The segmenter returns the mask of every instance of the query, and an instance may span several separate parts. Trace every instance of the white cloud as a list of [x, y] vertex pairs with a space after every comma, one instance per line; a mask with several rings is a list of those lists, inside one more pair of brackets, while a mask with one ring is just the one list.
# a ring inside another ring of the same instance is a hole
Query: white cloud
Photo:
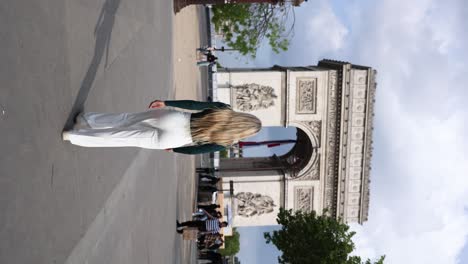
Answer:
[[465, 64], [467, 53], [459, 50], [467, 40], [462, 32], [466, 14], [461, 13], [464, 3], [460, 1], [445, 1], [417, 0], [413, 1], [385, 0], [363, 9], [359, 17], [361, 28], [352, 28], [352, 44], [341, 54], [358, 63], [374, 65], [379, 71], [379, 81], [376, 106], [376, 131], [371, 190], [371, 208], [368, 224], [354, 227], [357, 232], [357, 254], [373, 257], [383, 254], [387, 255], [387, 263], [459, 263], [456, 258], [466, 243], [468, 232], [468, 215], [465, 209], [468, 205], [468, 161], [465, 123], [468, 115], [463, 98], [467, 98], [463, 86], [467, 80]]
[[370, 220], [362, 227], [357, 227], [357, 254], [372, 257], [382, 254], [387, 254], [387, 263], [456, 263], [455, 259], [464, 244], [468, 230], [468, 217], [464, 209], [468, 204], [468, 182], [465, 175], [468, 170], [468, 161], [463, 145], [459, 145], [459, 137], [464, 135], [460, 123], [461, 116], [456, 112], [446, 120], [438, 120], [432, 117], [412, 114], [404, 110], [396, 95], [391, 91], [387, 91], [379, 96], [387, 99], [379, 101], [378, 126], [380, 137], [374, 140], [384, 141], [387, 148], [386, 153], [380, 153], [377, 148], [375, 158], [381, 160], [373, 174]]
[[341, 49], [344, 45], [348, 30], [335, 14], [328, 3], [329, 2], [319, 1], [314, 11], [306, 20], [304, 24], [306, 25], [304, 35], [305, 33], [306, 46], [313, 48], [317, 54], [324, 53], [333, 52]]
[[349, 31], [337, 15], [334, 13], [329, 1], [325, 0], [315, 0], [312, 2], [308, 3], [303, 6], [296, 8], [296, 21], [294, 30], [295, 35], [287, 51], [278, 55], [286, 62], [295, 62], [301, 64], [312, 64], [320, 58], [337, 52], [343, 49], [345, 45]]
[[468, 259], [456, 260], [468, 239], [468, 127], [468, 109], [465, 105], [468, 100], [468, 90], [465, 86], [468, 82], [468, 38], [465, 27], [468, 15], [468, 2], [461, 0], [438, 1], [434, 0], [329, 0], [310, 1], [297, 9], [296, 35], [288, 51], [272, 62], [290, 65], [313, 65], [321, 58], [328, 57], [374, 67], [378, 72], [374, 142], [374, 152], [371, 188], [371, 204], [369, 220], [364, 226], [352, 226], [356, 231], [357, 254], [369, 257], [387, 254], [386, 263], [405, 263], [444, 264], [467, 263]]

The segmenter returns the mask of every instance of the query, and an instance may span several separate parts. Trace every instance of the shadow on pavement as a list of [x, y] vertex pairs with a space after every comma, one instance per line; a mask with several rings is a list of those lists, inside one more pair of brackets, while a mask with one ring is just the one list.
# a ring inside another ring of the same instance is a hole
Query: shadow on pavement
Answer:
[[106, 0], [102, 8], [94, 31], [95, 39], [95, 45], [93, 57], [81, 85], [70, 113], [64, 127], [64, 130], [70, 130], [73, 126], [75, 117], [84, 110], [84, 105], [87, 99], [92, 86], [95, 80], [97, 72], [105, 52], [106, 56], [106, 64], [107, 66], [109, 48], [111, 39], [111, 36], [115, 21], [115, 16], [121, 2], [121, 0]]

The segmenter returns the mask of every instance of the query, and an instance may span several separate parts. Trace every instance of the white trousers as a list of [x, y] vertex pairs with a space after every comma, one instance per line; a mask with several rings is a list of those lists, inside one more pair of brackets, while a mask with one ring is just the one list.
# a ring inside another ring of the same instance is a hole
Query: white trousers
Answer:
[[190, 113], [163, 109], [153, 109], [144, 112], [136, 113], [120, 113], [116, 114], [108, 113], [88, 113], [78, 116], [77, 120], [76, 129], [69, 131], [69, 139], [72, 144], [87, 147], [136, 147], [152, 149], [163, 149], [179, 147], [192, 143], [190, 131]]

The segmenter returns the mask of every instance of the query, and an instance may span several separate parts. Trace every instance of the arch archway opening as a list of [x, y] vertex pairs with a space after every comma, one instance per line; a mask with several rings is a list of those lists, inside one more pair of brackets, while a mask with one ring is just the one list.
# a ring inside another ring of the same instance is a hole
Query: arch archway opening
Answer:
[[316, 138], [313, 138], [300, 128], [296, 127], [291, 127], [287, 128], [281, 127], [266, 127], [257, 135], [237, 144], [231, 148], [230, 153], [226, 153], [221, 156], [222, 160], [220, 170], [255, 171], [276, 171], [281, 174], [285, 173], [291, 178], [298, 178], [308, 171], [311, 166], [318, 160], [318, 156], [316, 152], [318, 142]]
[[297, 128], [293, 127], [286, 128], [277, 126], [279, 127], [264, 127], [257, 135], [248, 138], [240, 142], [235, 146], [242, 150], [242, 157], [252, 157], [250, 158], [259, 157], [272, 157], [273, 155], [282, 156], [291, 151], [297, 141]]
[[298, 127], [296, 133], [297, 137], [296, 142], [290, 151], [283, 155], [278, 157], [281, 160], [286, 164], [287, 168], [287, 173], [288, 171], [291, 178], [297, 178], [302, 176], [318, 159], [316, 143], [313, 143], [308, 134]]

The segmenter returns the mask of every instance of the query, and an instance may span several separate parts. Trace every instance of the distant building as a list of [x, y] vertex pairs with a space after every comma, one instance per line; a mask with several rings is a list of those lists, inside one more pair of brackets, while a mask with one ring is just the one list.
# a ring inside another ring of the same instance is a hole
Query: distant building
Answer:
[[[280, 156], [252, 158], [243, 158], [241, 154], [236, 158], [220, 159], [220, 174], [223, 178], [223, 189], [229, 190], [230, 181], [235, 190], [232, 196], [226, 192], [224, 196], [225, 202], [230, 204], [232, 219], [235, 226], [274, 225], [277, 213], [280, 207], [297, 210], [322, 212], [326, 208], [330, 215], [348, 222], [357, 222], [361, 224], [367, 220], [369, 204], [369, 179], [372, 150], [372, 125], [374, 110], [375, 78], [376, 72], [372, 68], [338, 61], [322, 60], [317, 66], [294, 67], [275, 66], [270, 68], [252, 69], [221, 69], [216, 73], [217, 87], [214, 92], [215, 99], [229, 104], [236, 110], [251, 113], [260, 118], [264, 126], [297, 127], [297, 143], [287, 154]], [[236, 152], [235, 147], [230, 151]]]

